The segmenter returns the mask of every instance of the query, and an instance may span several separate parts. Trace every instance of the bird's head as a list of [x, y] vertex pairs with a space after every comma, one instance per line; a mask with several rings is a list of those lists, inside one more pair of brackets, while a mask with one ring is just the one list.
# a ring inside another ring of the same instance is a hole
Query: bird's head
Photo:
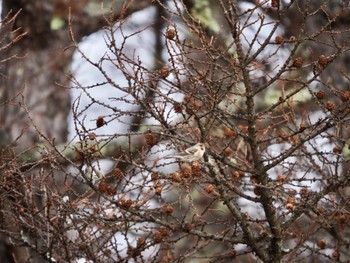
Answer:
[[200, 150], [204, 151], [205, 150], [205, 146], [204, 143], [198, 143], [198, 145], [200, 149]]

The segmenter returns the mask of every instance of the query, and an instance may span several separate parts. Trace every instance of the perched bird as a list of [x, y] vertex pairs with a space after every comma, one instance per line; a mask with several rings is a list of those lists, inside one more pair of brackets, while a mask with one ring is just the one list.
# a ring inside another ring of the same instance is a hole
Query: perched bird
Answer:
[[188, 148], [183, 152], [172, 155], [167, 156], [164, 158], [168, 159], [171, 158], [175, 158], [185, 162], [192, 162], [197, 161], [203, 157], [205, 151], [205, 147], [204, 143], [197, 143], [197, 144], [193, 146]]

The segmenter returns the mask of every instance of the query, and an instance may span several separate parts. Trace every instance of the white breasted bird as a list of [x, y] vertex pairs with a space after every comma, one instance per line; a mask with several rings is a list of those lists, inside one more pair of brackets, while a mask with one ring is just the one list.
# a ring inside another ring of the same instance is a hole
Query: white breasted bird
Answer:
[[178, 154], [169, 155], [164, 158], [168, 159], [171, 158], [175, 158], [185, 162], [192, 162], [200, 160], [204, 154], [205, 150], [205, 146], [204, 143], [197, 143], [197, 144], [193, 146], [186, 149], [185, 150], [184, 152], [176, 153]]

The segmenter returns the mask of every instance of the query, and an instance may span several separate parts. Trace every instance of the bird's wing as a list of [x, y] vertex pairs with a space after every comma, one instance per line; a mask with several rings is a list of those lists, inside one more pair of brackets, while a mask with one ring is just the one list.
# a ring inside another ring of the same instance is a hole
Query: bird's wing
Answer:
[[184, 151], [189, 154], [193, 154], [197, 152], [199, 150], [195, 147], [193, 146], [188, 148]]
[[175, 154], [171, 154], [164, 157], [165, 158], [169, 159], [170, 158], [180, 158], [187, 155], [186, 153], [173, 153]]

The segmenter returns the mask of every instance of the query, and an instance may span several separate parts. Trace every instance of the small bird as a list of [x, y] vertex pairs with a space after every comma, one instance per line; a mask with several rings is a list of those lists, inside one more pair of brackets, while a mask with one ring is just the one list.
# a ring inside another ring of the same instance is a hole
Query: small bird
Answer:
[[172, 155], [167, 156], [165, 157], [166, 159], [175, 158], [185, 162], [192, 162], [197, 161], [203, 157], [205, 151], [205, 147], [204, 143], [197, 143], [197, 144], [193, 146], [188, 148], [183, 152]]

